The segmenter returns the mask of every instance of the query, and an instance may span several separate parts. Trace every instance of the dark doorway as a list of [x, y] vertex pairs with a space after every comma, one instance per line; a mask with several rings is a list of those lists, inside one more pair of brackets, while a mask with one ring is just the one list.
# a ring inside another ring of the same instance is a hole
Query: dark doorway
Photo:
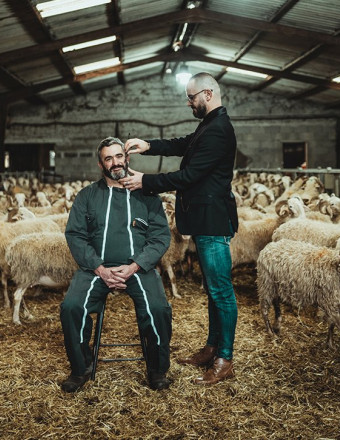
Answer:
[[53, 157], [54, 145], [50, 144], [41, 145], [33, 144], [10, 144], [5, 146], [5, 167], [6, 171], [34, 171], [39, 172], [42, 170], [54, 170], [54, 164], [50, 157]]
[[290, 142], [288, 143], [283, 143], [283, 168], [295, 168], [300, 167], [304, 168], [307, 167], [307, 147], [305, 142]]

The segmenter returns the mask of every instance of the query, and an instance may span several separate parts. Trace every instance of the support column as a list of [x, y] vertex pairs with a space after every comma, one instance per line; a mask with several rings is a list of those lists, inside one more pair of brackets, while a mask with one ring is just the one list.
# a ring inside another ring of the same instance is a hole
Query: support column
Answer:
[[5, 170], [4, 166], [5, 146], [4, 148], [5, 138], [6, 125], [7, 115], [7, 111], [8, 109], [7, 104], [1, 104], [0, 107], [0, 172], [4, 172]]

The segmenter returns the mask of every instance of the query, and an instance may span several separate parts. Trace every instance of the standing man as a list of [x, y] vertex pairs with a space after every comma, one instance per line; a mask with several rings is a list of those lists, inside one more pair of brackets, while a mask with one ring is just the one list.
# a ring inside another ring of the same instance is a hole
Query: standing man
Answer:
[[169, 365], [169, 346], [171, 335], [171, 308], [168, 303], [160, 276], [155, 268], [156, 264], [166, 251], [170, 243], [170, 232], [160, 199], [156, 196], [144, 196], [140, 190], [131, 194], [118, 180], [126, 176], [128, 165], [128, 157], [125, 153], [124, 145], [119, 139], [110, 137], [103, 140], [98, 147], [98, 164], [103, 172], [103, 178], [81, 190], [73, 203], [65, 233], [70, 250], [80, 268], [76, 271], [61, 307], [61, 319], [66, 350], [71, 368], [71, 375], [60, 385], [65, 392], [73, 392], [82, 387], [89, 378], [92, 370], [92, 353], [89, 345], [92, 329], [91, 313], [97, 313], [101, 311], [107, 295], [113, 288], [124, 289], [134, 301], [138, 323], [142, 335], [146, 340], [148, 380], [151, 388], [157, 390], [168, 388], [170, 383], [166, 376]]
[[183, 156], [179, 171], [155, 175], [144, 174], [130, 170], [131, 175], [119, 181], [131, 191], [142, 188], [144, 194], [153, 194], [177, 189], [176, 204], [176, 222], [179, 232], [184, 235], [192, 235], [195, 243], [205, 286], [208, 295], [209, 331], [206, 344], [200, 351], [185, 359], [179, 359], [179, 363], [207, 367], [206, 372], [195, 380], [196, 384], [213, 384], [234, 375], [232, 359], [234, 338], [237, 319], [237, 306], [231, 279], [231, 269], [232, 265], [229, 244], [238, 226], [235, 197], [231, 191], [231, 185], [236, 148], [235, 134], [226, 111], [222, 105], [219, 85], [211, 75], [206, 73], [199, 73], [191, 78], [186, 88], [188, 105], [192, 110], [195, 117], [202, 120], [194, 133], [182, 138], [167, 140], [152, 140], [128, 139], [124, 148], [131, 153], [142, 153], [148, 155]]

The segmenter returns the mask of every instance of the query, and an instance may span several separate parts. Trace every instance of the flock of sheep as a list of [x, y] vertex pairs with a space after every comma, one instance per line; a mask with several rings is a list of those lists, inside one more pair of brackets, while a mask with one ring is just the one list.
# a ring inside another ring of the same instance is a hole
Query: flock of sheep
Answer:
[[[293, 182], [290, 177], [264, 173], [239, 174], [235, 172], [233, 183], [233, 191], [237, 200], [240, 226], [230, 245], [234, 267], [243, 263], [257, 263], [257, 284], [261, 312], [268, 332], [273, 336], [280, 331], [280, 302], [303, 308], [313, 305], [322, 310], [329, 324], [327, 343], [333, 348], [333, 330], [336, 325], [340, 329], [340, 198], [324, 193], [324, 188], [318, 177], [299, 177]], [[63, 184], [43, 184], [36, 179], [19, 178], [7, 178], [0, 183], [0, 266], [5, 308], [10, 307], [7, 285], [9, 278], [15, 283], [16, 289], [13, 298], [13, 323], [20, 324], [19, 312], [21, 304], [25, 318], [32, 318], [23, 298], [28, 287], [39, 285], [54, 287], [67, 287], [77, 266], [69, 251], [64, 235], [69, 210], [77, 193], [90, 182], [70, 182]], [[191, 238], [178, 233], [175, 222], [174, 211], [175, 195], [165, 193], [161, 196], [172, 234], [171, 246], [160, 262], [160, 269], [169, 275], [173, 295], [180, 298], [176, 284], [175, 265], [192, 256], [194, 248]], [[269, 310], [274, 307], [274, 324], [269, 321]]]

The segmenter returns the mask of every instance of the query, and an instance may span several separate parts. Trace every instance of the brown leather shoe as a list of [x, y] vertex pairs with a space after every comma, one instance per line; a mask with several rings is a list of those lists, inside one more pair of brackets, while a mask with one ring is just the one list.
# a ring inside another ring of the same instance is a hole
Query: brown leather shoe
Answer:
[[216, 358], [214, 362], [212, 367], [207, 370], [202, 377], [195, 378], [195, 384], [207, 385], [211, 385], [228, 378], [234, 377], [234, 373], [232, 360], [228, 360], [223, 358]]
[[186, 358], [181, 358], [176, 361], [180, 364], [188, 364], [193, 365], [198, 367], [203, 366], [209, 366], [212, 362], [215, 356], [217, 350], [216, 347], [214, 347], [206, 345], [196, 353], [190, 357]]

